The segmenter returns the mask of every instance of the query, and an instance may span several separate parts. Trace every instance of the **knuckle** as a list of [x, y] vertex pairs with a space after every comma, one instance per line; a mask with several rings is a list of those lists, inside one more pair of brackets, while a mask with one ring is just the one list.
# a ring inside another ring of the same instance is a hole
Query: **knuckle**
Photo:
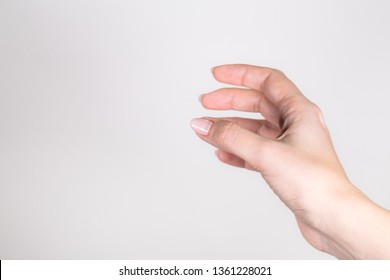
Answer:
[[234, 143], [240, 133], [241, 127], [238, 125], [232, 122], [224, 122], [219, 128], [219, 129], [216, 133], [216, 140], [222, 144], [225, 145], [229, 145]]
[[274, 97], [275, 101], [278, 102], [282, 100], [284, 96], [288, 95], [289, 92], [293, 89], [289, 83], [287, 78], [283, 72], [279, 70], [275, 69], [271, 69], [273, 70], [270, 70], [269, 75], [267, 78], [267, 82], [265, 86], [265, 90], [271, 92]]
[[325, 123], [324, 117], [322, 112], [318, 105], [317, 105], [313, 103], [312, 104], [312, 109], [314, 114], [317, 118], [323, 127], [323, 128], [327, 129], [327, 127]]
[[312, 114], [321, 118], [322, 118], [323, 115], [321, 110], [319, 106], [311, 102], [310, 105], [310, 112], [312, 112]]
[[311, 108], [313, 111], [314, 112], [318, 114], [322, 114], [321, 110], [319, 106], [313, 103], [311, 103]]
[[262, 106], [264, 101], [264, 98], [261, 96], [260, 96], [257, 101], [257, 103], [256, 101], [253, 105], [252, 111], [255, 112], [260, 112], [261, 114], [262, 110]]
[[282, 70], [277, 69], [273, 69], [272, 72], [275, 77], [284, 78], [286, 77], [284, 73], [285, 72], [280, 71]]

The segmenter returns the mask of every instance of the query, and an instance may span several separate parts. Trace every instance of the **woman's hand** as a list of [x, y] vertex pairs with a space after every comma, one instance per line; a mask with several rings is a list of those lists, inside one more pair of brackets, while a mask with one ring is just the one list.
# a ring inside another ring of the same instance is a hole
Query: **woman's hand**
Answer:
[[[375, 254], [366, 254], [365, 247], [353, 245], [345, 233], [354, 235], [354, 231], [360, 228], [348, 224], [348, 219], [358, 219], [353, 212], [364, 209], [376, 215], [383, 216], [389, 225], [386, 229], [390, 237], [390, 226], [389, 213], [375, 205], [350, 183], [338, 159], [332, 144], [330, 136], [319, 108], [307, 99], [283, 73], [274, 69], [245, 65], [224, 65], [211, 69], [215, 79], [221, 82], [246, 88], [223, 88], [201, 96], [200, 101], [205, 108], [216, 110], [234, 110], [260, 113], [265, 119], [261, 120], [238, 118], [200, 118], [192, 120], [191, 125], [200, 138], [217, 148], [217, 157], [224, 163], [260, 172], [270, 187], [295, 215], [302, 234], [313, 247], [341, 258], [377, 258], [390, 257], [390, 246], [385, 254], [380, 250]], [[336, 229], [337, 225], [345, 232], [339, 234]], [[351, 236], [352, 240], [357, 236]]]

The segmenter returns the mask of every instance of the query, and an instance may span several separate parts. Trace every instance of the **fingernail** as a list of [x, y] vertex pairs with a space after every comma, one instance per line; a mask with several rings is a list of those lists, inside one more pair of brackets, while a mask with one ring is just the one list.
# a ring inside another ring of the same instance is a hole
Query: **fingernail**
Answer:
[[210, 70], [211, 73], [213, 74], [215, 67], [211, 67]]
[[193, 130], [197, 133], [201, 135], [207, 136], [211, 127], [213, 123], [212, 121], [202, 118], [196, 118], [192, 120], [190, 124]]
[[198, 99], [201, 104], [202, 102], [202, 101], [204, 94], [199, 95], [199, 98]]

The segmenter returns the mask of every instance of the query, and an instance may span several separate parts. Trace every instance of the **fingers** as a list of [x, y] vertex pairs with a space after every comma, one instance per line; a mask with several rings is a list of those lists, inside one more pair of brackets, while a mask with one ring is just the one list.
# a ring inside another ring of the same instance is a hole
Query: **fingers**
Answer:
[[281, 133], [281, 129], [280, 128], [273, 125], [269, 122], [266, 120], [258, 120], [245, 118], [231, 117], [229, 118], [223, 118], [224, 120], [232, 122], [237, 124], [243, 128], [247, 130], [267, 138], [270, 139], [274, 139], [278, 137]]
[[[215, 118], [202, 118], [192, 120], [191, 125], [201, 139], [218, 148], [217, 156], [222, 161], [231, 165], [262, 171], [266, 167], [275, 162], [275, 157], [284, 147], [285, 143], [306, 143], [309, 136], [319, 135], [316, 130], [321, 120], [315, 106], [303, 96], [294, 84], [281, 72], [275, 69], [245, 65], [224, 65], [215, 67], [212, 71], [214, 76], [218, 81], [238, 86], [243, 86], [250, 89], [235, 88], [224, 88], [202, 96], [201, 102], [205, 108], [220, 110], [236, 110], [254, 112], [260, 112], [267, 120], [253, 120], [238, 118], [221, 119]], [[294, 141], [290, 141], [294, 135]]]
[[232, 65], [224, 65], [213, 68], [212, 72], [216, 80], [221, 82], [238, 86], [244, 86], [257, 91], [264, 93], [267, 99], [272, 102], [275, 106], [279, 108], [279, 112], [285, 113], [291, 105], [291, 101], [299, 100], [304, 101], [302, 100], [308, 101], [303, 96], [295, 85], [280, 71], [270, 68], [247, 65], [239, 64]]
[[276, 106], [267, 99], [262, 92], [257, 91], [248, 89], [234, 88], [223, 88], [201, 96], [200, 101], [205, 108], [215, 110], [234, 110], [250, 112], [260, 112], [262, 116], [276, 126], [279, 126], [280, 115], [278, 110]]
[[[265, 120], [258, 120], [242, 118], [224, 118], [224, 120], [229, 121], [235, 123], [245, 129], [252, 132], [260, 135], [269, 139], [274, 139], [279, 136], [281, 132], [280, 128], [274, 126], [269, 123]], [[241, 158], [231, 153], [226, 152], [221, 150], [217, 150], [215, 154], [220, 161], [226, 164], [236, 167], [245, 168], [249, 170], [256, 171], [251, 165]]]
[[225, 152], [220, 150], [217, 150], [215, 154], [216, 154], [217, 158], [222, 162], [236, 167], [245, 168], [246, 163], [245, 162], [244, 160], [230, 153]]
[[209, 119], [201, 118], [192, 120], [191, 125], [200, 138], [221, 150], [233, 154], [242, 159], [257, 170], [263, 165], [263, 160], [270, 158], [271, 150], [277, 142], [275, 142], [245, 129], [236, 123], [220, 119]]
[[[265, 120], [258, 120], [242, 118], [238, 118], [234, 117], [235, 118], [223, 118], [224, 120], [232, 122], [247, 130], [260, 135], [269, 139], [274, 139], [280, 135], [281, 131], [279, 128], [275, 127], [269, 123]], [[222, 162], [229, 165], [242, 168], [245, 168], [249, 170], [256, 171], [251, 165], [241, 158], [231, 153], [220, 150], [217, 150], [216, 153], [217, 158]]]
[[219, 150], [217, 150], [215, 154], [220, 161], [224, 163], [235, 167], [244, 168], [254, 171], [256, 171], [252, 166], [247, 163], [242, 159], [230, 153]]

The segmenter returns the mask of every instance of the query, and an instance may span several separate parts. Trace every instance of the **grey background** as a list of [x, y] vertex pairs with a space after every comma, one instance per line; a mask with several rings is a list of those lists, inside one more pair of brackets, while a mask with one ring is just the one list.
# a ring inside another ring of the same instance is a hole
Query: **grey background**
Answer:
[[188, 126], [191, 118], [205, 115], [214, 116], [248, 115], [234, 112], [206, 112], [197, 101], [198, 95], [223, 86], [212, 79], [209, 67], [226, 63], [246, 63], [281, 68], [305, 94], [322, 108], [339, 155], [351, 180], [380, 205], [390, 208], [390, 190], [388, 184], [390, 153], [388, 128], [390, 92], [388, 85], [390, 54], [390, 1], [225, 1], [127, 1], [121, 0], [43, 1], [0, 0], [0, 258], [123, 259], [327, 259], [332, 257], [314, 250], [303, 240], [292, 215], [256, 173], [223, 165], [213, 155], [213, 148], [199, 140]]

